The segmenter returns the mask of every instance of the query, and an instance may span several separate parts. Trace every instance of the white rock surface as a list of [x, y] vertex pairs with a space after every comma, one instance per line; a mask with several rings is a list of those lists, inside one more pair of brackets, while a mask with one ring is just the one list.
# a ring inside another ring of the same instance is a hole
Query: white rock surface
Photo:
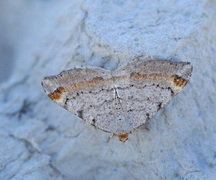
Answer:
[[[101, 0], [90, 1], [74, 0], [51, 1], [9, 0], [0, 2], [0, 27], [2, 27], [0, 39], [1, 44], [7, 43], [13, 51], [13, 56], [6, 55], [5, 59], [13, 57], [13, 63], [8, 63], [7, 68], [0, 74], [13, 70], [9, 79], [4, 79], [0, 86], [0, 179], [123, 179], [215, 179], [216, 175], [216, 46], [216, 5], [215, 1], [199, 0], [166, 1], [116, 0], [109, 1]], [[194, 69], [191, 80], [181, 93], [177, 96], [151, 120], [143, 127], [138, 128], [129, 138], [126, 143], [122, 143], [115, 136], [107, 144], [107, 139], [110, 135], [97, 129], [58, 106], [45, 95], [40, 83], [44, 76], [57, 74], [63, 70], [72, 68], [76, 66], [96, 66], [111, 70], [120, 68], [130, 61], [148, 56], [155, 58], [192, 62]]]

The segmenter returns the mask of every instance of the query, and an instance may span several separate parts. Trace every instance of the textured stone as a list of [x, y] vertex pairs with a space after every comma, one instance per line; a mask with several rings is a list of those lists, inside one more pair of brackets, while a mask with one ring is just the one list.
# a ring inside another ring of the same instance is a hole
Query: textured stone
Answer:
[[[8, 42], [13, 53], [13, 65], [7, 65], [13, 72], [8, 79], [3, 81], [0, 86], [0, 179], [176, 179], [214, 179], [216, 175], [216, 120], [216, 62], [216, 23], [215, 1], [200, 0], [196, 1], [135, 1], [131, 0], [123, 1], [105, 1], [101, 0], [91, 1], [74, 0], [52, 1], [19, 1], [9, 0], [0, 2], [0, 26], [4, 28], [4, 42]], [[150, 56], [154, 59], [163, 59], [180, 62], [191, 62], [194, 68], [193, 74], [189, 82], [179, 95], [175, 97], [163, 108], [144, 126], [137, 129], [126, 143], [120, 143], [117, 137], [113, 137], [107, 144], [108, 134], [93, 127], [50, 101], [41, 87], [41, 80], [46, 76], [79, 66], [92, 66], [114, 71], [123, 67], [129, 62], [139, 59], [143, 59]]]

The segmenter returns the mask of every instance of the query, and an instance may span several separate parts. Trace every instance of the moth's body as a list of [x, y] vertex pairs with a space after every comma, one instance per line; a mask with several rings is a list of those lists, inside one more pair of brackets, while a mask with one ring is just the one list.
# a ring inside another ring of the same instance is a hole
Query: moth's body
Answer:
[[121, 135], [129, 134], [129, 133], [143, 124], [149, 119], [174, 96], [180, 92], [187, 83], [192, 73], [192, 65], [189, 63], [179, 62], [181, 63], [175, 63], [167, 61], [150, 60], [146, 61], [140, 60], [131, 63], [119, 70], [113, 73], [99, 68], [81, 68], [65, 71], [56, 76], [45, 77], [42, 83], [44, 89], [47, 95], [54, 101], [71, 112], [93, 125], [102, 130], [108, 132], [118, 135], [121, 140], [125, 141], [125, 135], [122, 140]]

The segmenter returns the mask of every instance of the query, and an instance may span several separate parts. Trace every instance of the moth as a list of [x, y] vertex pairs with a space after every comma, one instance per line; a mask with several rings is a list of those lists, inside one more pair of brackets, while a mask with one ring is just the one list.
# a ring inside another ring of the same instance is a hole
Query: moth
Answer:
[[118, 136], [121, 141], [125, 142], [132, 131], [145, 123], [156, 114], [158, 110], [170, 101], [173, 97], [177, 95], [188, 82], [191, 76], [193, 67], [190, 62], [174, 62], [150, 59], [152, 60], [138, 60], [130, 63], [117, 71], [111, 72], [101, 68], [92, 67], [76, 68], [61, 72], [59, 75], [46, 77], [42, 80], [42, 85], [45, 92], [53, 101], [92, 125], [106, 132], [108, 132]]

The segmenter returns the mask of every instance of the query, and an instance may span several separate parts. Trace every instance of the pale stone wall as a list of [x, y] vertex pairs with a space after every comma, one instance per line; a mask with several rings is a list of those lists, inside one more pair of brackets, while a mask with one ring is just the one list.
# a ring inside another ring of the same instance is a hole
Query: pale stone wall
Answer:
[[[4, 60], [8, 58], [7, 68], [1, 71], [0, 98], [0, 179], [121, 179], [214, 179], [216, 175], [216, 63], [216, 1], [199, 0], [195, 1], [182, 0], [177, 2], [173, 1], [130, 0], [124, 1], [119, 0], [107, 1], [103, 0], [87, 1], [78, 0], [46, 1], [9, 0], [0, 2], [0, 13], [1, 45], [7, 44], [11, 49], [10, 53], [4, 55]], [[97, 129], [68, 112], [50, 100], [43, 91], [40, 83], [44, 76], [58, 74], [63, 70], [72, 68], [76, 66], [96, 66], [111, 70], [118, 69], [130, 61], [150, 56], [154, 58], [191, 62], [194, 67], [193, 73], [188, 85], [153, 118], [144, 126], [139, 128], [131, 135], [126, 143], [120, 142], [116, 136], [107, 143], [107, 138], [111, 135]], [[6, 72], [14, 70], [9, 77], [1, 75]]]

